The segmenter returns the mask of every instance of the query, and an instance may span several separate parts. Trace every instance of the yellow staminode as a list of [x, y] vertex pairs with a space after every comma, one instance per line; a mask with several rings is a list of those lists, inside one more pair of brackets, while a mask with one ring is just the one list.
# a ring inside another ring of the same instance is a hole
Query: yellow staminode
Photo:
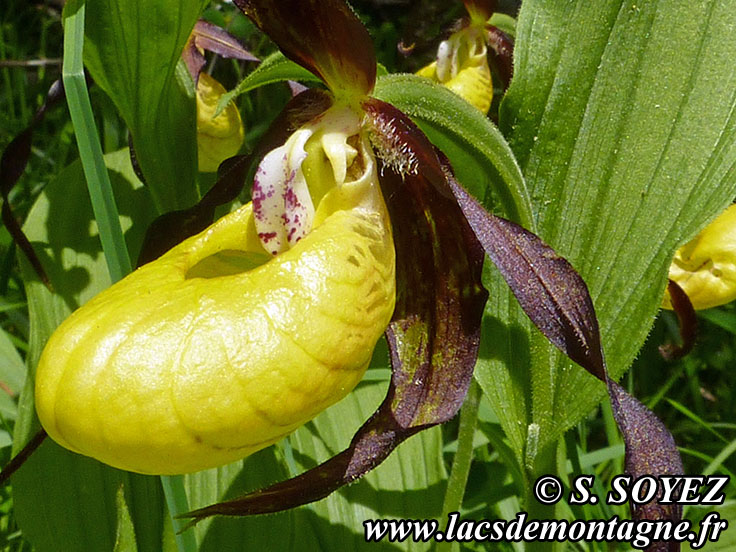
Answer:
[[[300, 241], [275, 256], [265, 250], [258, 234], [252, 203], [240, 208], [93, 298], [64, 322], [50, 338], [39, 363], [36, 382], [36, 404], [40, 420], [50, 436], [65, 447], [122, 469], [149, 474], [178, 474], [209, 468], [242, 458], [281, 439], [351, 391], [364, 375], [375, 345], [391, 318], [395, 299], [395, 265], [390, 223], [378, 184], [375, 161], [364, 137], [356, 137], [359, 153], [347, 152], [353, 159], [342, 182], [336, 182], [318, 201], [311, 229]], [[306, 171], [311, 175], [325, 176], [322, 169]], [[314, 156], [315, 146], [308, 142], [306, 149]]]
[[[692, 240], [677, 251], [669, 270], [669, 278], [677, 283], [688, 296], [695, 309], [707, 309], [728, 303], [736, 299], [736, 205], [732, 205], [721, 214]], [[663, 308], [672, 309], [669, 294], [666, 293], [663, 299]]]
[[487, 57], [487, 46], [481, 29], [471, 26], [452, 34], [448, 40], [442, 42], [438, 49], [437, 60], [419, 70], [417, 75], [429, 78], [445, 86], [460, 96], [486, 115], [490, 107], [493, 95], [493, 87]]
[[231, 101], [218, 116], [214, 117], [219, 100], [226, 92], [225, 88], [216, 80], [206, 73], [201, 72], [198, 79], [196, 96], [197, 114], [197, 139], [199, 172], [215, 172], [222, 161], [237, 154], [244, 140], [244, 129], [240, 114], [236, 106]]

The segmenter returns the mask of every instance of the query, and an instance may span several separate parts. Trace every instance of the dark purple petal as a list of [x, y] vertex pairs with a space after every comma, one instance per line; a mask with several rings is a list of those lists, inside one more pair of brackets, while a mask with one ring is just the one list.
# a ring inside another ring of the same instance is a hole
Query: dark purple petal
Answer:
[[455, 202], [429, 185], [424, 175], [401, 175], [385, 167], [381, 181], [384, 196], [388, 198], [397, 255], [397, 276], [398, 290], [396, 311], [387, 333], [393, 368], [392, 387], [392, 415], [402, 428], [436, 425], [448, 420], [456, 414], [465, 398], [477, 357], [481, 315], [488, 295], [479, 283], [484, 253]]
[[206, 62], [205, 56], [196, 45], [193, 36], [190, 36], [182, 52], [182, 58], [191, 76], [195, 83], [198, 81], [198, 77]]
[[686, 356], [693, 348], [695, 344], [697, 333], [697, 317], [693, 306], [689, 298], [682, 288], [674, 280], [668, 280], [668, 291], [674, 312], [677, 316], [680, 330], [680, 335], [682, 342], [681, 346], [673, 343], [664, 344], [659, 347], [660, 353], [665, 360], [675, 360]]
[[491, 24], [485, 27], [486, 33], [486, 38], [490, 49], [489, 53], [491, 62], [498, 72], [503, 82], [503, 90], [507, 89], [513, 76], [513, 61], [514, 39], [506, 33]]
[[347, 5], [342, 0], [280, 0], [276, 2], [269, 0], [235, 0], [235, 4], [266, 34], [275, 42], [286, 56], [321, 78], [334, 93], [344, 91], [357, 96], [368, 94], [373, 88], [376, 76], [376, 60], [372, 42], [366, 29]]
[[[614, 382], [609, 380], [608, 389], [615, 419], [624, 438], [626, 448], [625, 471], [635, 479], [643, 476], [652, 475], [656, 477], [670, 475], [682, 475], [684, 470], [680, 456], [673, 438], [665, 426], [653, 413]], [[631, 505], [632, 517], [637, 520], [669, 520], [675, 522], [680, 521], [682, 514], [681, 504], [661, 504], [656, 499], [648, 503], [640, 505]], [[648, 552], [675, 552], [680, 549], [679, 542], [654, 542], [647, 548]], [[661, 499], [663, 488], [660, 482], [658, 495]]]
[[236, 38], [220, 27], [204, 20], [200, 20], [195, 24], [192, 34], [194, 42], [197, 47], [214, 53], [225, 58], [232, 58], [247, 61], [260, 61], [259, 58], [248, 52]]
[[436, 150], [429, 140], [405, 114], [392, 105], [375, 98], [368, 98], [361, 104], [368, 117], [368, 122], [372, 130], [371, 137], [374, 146], [383, 163], [400, 175], [413, 175], [418, 173], [420, 167], [424, 178], [443, 196], [452, 199], [453, 195], [447, 184], [447, 178], [441, 162]]
[[[429, 184], [427, 174], [434, 178], [443, 173], [437, 156], [431, 146], [429, 151], [415, 151], [416, 163], [409, 174], [402, 174], [385, 165], [381, 167], [381, 186], [389, 207], [393, 228], [397, 262], [397, 304], [387, 334], [393, 375], [387, 396], [377, 411], [357, 432], [348, 449], [315, 468], [297, 477], [231, 501], [211, 506], [188, 514], [196, 521], [212, 515], [247, 515], [279, 511], [322, 499], [340, 487], [360, 477], [382, 462], [402, 441], [421, 430], [446, 421], [457, 413], [466, 395], [478, 353], [481, 318], [487, 295], [480, 282], [484, 252], [464, 218], [445, 181]], [[411, 139], [413, 146], [427, 141], [404, 115], [391, 112], [396, 126]], [[446, 194], [438, 189], [444, 185]]]
[[4, 485], [12, 476], [28, 459], [43, 442], [48, 435], [42, 427], [35, 433], [21, 450], [4, 466], [0, 472], [0, 486]]
[[154, 260], [185, 239], [202, 231], [213, 222], [215, 208], [219, 206], [234, 200], [243, 188], [249, 167], [251, 163], [251, 156], [242, 155], [227, 159], [218, 167], [218, 180], [201, 200], [191, 208], [169, 212], [160, 216], [153, 221], [147, 230], [137, 262], [137, 267]]
[[[465, 215], [488, 255], [497, 267], [526, 313], [543, 334], [556, 346], [593, 375], [606, 382], [613, 409], [614, 416], [626, 443], [626, 472], [635, 478], [644, 475], [658, 476], [683, 474], [682, 463], [672, 435], [655, 415], [618, 385], [608, 379], [599, 333], [598, 323], [587, 287], [582, 279], [567, 261], [559, 256], [537, 236], [516, 224], [488, 213], [460, 184], [450, 177], [449, 182]], [[682, 510], [676, 506], [660, 504], [656, 501], [631, 510], [635, 519], [661, 519], [680, 520]], [[679, 549], [679, 544], [673, 543], [654, 543], [649, 549], [653, 551], [671, 551]]]
[[469, 222], [490, 258], [498, 268], [526, 313], [548, 339], [572, 359], [601, 380], [605, 380], [605, 368], [596, 315], [586, 284], [572, 266], [534, 234], [514, 223], [489, 213], [452, 178], [450, 184]]
[[220, 27], [204, 20], [198, 20], [194, 27], [182, 53], [182, 57], [192, 77], [196, 83], [200, 72], [206, 63], [202, 50], [207, 50], [226, 58], [232, 58], [247, 61], [260, 61], [260, 59], [249, 53], [236, 38]]
[[488, 20], [494, 12], [497, 4], [496, 0], [463, 0], [466, 10], [472, 19], [482, 21]]
[[17, 135], [6, 147], [0, 160], [0, 190], [5, 198], [25, 170], [30, 157], [32, 138], [35, 125], [32, 124]]

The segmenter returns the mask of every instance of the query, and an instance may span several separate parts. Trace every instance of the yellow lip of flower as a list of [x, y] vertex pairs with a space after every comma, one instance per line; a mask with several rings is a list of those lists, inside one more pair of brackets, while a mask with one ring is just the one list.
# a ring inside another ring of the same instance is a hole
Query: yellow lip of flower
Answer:
[[463, 98], [483, 113], [487, 113], [490, 107], [493, 95], [493, 87], [487, 57], [487, 47], [481, 30], [476, 27], [470, 26], [452, 34], [447, 40], [442, 42], [439, 47], [436, 61], [417, 71], [417, 75], [427, 77], [445, 86]]
[[[736, 299], [736, 205], [731, 205], [692, 240], [677, 251], [669, 270], [669, 278], [677, 283], [688, 296], [695, 309], [706, 309], [725, 304]], [[668, 309], [672, 308], [669, 296], [666, 292], [662, 306]]]
[[[347, 394], [361, 379], [376, 343], [390, 320], [395, 302], [395, 265], [390, 223], [378, 183], [375, 160], [364, 136], [352, 138], [360, 153], [345, 152], [356, 160], [346, 170], [345, 182], [326, 191], [315, 209], [312, 229], [302, 239], [274, 257], [262, 247], [252, 203], [240, 208], [93, 298], [69, 317], [50, 338], [39, 362], [36, 381], [36, 403], [39, 417], [48, 434], [62, 446], [120, 468], [141, 473], [170, 474], [191, 472], [232, 462], [274, 443]], [[324, 174], [323, 160], [329, 158], [317, 139], [306, 145], [310, 153], [307, 181]]]
[[202, 72], [198, 78], [196, 94], [197, 116], [197, 137], [199, 172], [215, 172], [222, 161], [237, 154], [241, 148], [244, 138], [244, 128], [240, 114], [236, 106], [231, 102], [218, 116], [214, 117], [220, 98], [226, 93], [225, 88], [216, 80], [206, 73]]

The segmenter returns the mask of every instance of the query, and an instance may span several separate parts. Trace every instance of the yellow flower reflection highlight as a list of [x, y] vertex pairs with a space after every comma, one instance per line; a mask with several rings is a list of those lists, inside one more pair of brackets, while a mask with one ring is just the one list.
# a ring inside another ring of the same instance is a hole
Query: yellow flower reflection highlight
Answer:
[[439, 45], [436, 60], [418, 71], [417, 75], [429, 78], [445, 86], [470, 103], [485, 115], [489, 110], [493, 95], [493, 88], [490, 69], [488, 63], [486, 42], [482, 27], [470, 25], [454, 33]]
[[201, 72], [198, 77], [196, 95], [197, 117], [197, 139], [199, 172], [216, 172], [222, 161], [237, 154], [241, 148], [244, 138], [244, 128], [240, 114], [234, 103], [230, 102], [227, 106], [218, 116], [214, 117], [219, 100], [226, 92], [225, 88], [216, 80], [205, 72]]
[[277, 148], [279, 158], [266, 156], [260, 166], [254, 190], [290, 189], [296, 172], [301, 172], [314, 212], [300, 239], [287, 243], [274, 255], [258, 220], [280, 209], [288, 213], [288, 193], [272, 205], [249, 203], [104, 291], [72, 314], [52, 335], [38, 364], [35, 399], [39, 417], [48, 434], [62, 446], [122, 469], [149, 474], [181, 474], [221, 465], [242, 458], [279, 440], [349, 393], [363, 376], [376, 342], [391, 319], [395, 300], [395, 258], [390, 223], [378, 183], [375, 157], [358, 126], [356, 134], [335, 135], [348, 117], [333, 108], [308, 127], [307, 139], [287, 142], [292, 151]]
[[[669, 278], [677, 283], [688, 296], [695, 309], [707, 309], [728, 303], [736, 299], [736, 205], [731, 205], [692, 240], [677, 250], [669, 271]], [[668, 309], [672, 308], [669, 296], [666, 292], [662, 306]]]

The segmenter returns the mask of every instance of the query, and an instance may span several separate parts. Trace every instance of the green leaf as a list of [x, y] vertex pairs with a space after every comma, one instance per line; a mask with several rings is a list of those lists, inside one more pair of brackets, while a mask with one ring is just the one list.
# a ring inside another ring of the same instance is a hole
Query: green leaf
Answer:
[[[715, 521], [719, 519], [728, 521], [728, 526], [725, 531], [720, 533], [717, 541], [707, 541], [701, 550], [704, 552], [726, 552], [732, 550], [736, 547], [736, 531], [733, 529], [736, 518], [736, 501], [732, 500], [726, 500], [722, 505], [715, 507], [710, 507], [696, 506], [691, 508], [687, 517], [693, 522], [693, 530], [700, 532], [703, 519], [710, 515], [716, 515]], [[711, 523], [715, 520], [711, 519]]]
[[264, 85], [291, 80], [296, 81], [321, 82], [319, 78], [311, 72], [285, 57], [279, 50], [267, 57], [232, 90], [223, 95], [219, 100], [215, 116], [222, 112], [228, 103], [240, 95]]
[[0, 391], [0, 417], [4, 420], [14, 420], [17, 415], [17, 405], [10, 393], [17, 394], [23, 389], [26, 375], [25, 364], [12, 342], [4, 330], [0, 329], [0, 383], [4, 384]]
[[82, 59], [83, 53], [86, 3], [81, 5], [77, 11], [73, 11], [71, 2], [64, 14], [64, 59], [62, 69], [63, 82], [68, 104], [95, 218], [100, 230], [100, 239], [112, 280], [122, 279], [132, 269], [120, 226], [119, 216], [109, 179], [85, 81]]
[[[672, 0], [633, 4], [622, 1], [553, 3], [531, 0], [523, 4], [517, 28], [514, 81], [501, 107], [501, 125], [519, 161], [532, 199], [537, 233], [580, 272], [589, 287], [600, 322], [601, 336], [611, 375], [616, 379], [628, 368], [647, 335], [659, 307], [673, 253], [731, 201], [736, 193], [736, 95], [736, 76], [729, 61], [736, 55], [736, 41], [726, 40], [736, 22], [736, 1], [683, 3]], [[521, 460], [524, 456], [529, 425], [539, 426], [539, 451], [555, 442], [562, 432], [582, 418], [603, 397], [604, 387], [578, 367], [571, 364], [534, 332], [502, 285], [497, 271], [489, 271], [487, 282], [493, 300], [488, 303], [482, 358], [477, 374]]]
[[[363, 520], [379, 518], [435, 518], [440, 516], [446, 474], [441, 454], [442, 438], [440, 428], [431, 428], [406, 441], [382, 464], [357, 482], [316, 503], [273, 515], [238, 518], [219, 517], [202, 521], [196, 527], [202, 552], [225, 550], [235, 542], [248, 542], [249, 549], [286, 551], [319, 550], [359, 551], [365, 548], [363, 537]], [[373, 413], [385, 395], [388, 381], [361, 383], [354, 392], [290, 436], [296, 470], [302, 473], [347, 447], [358, 426]], [[240, 462], [215, 470], [208, 470], [187, 476], [190, 501], [194, 508], [234, 497], [296, 474], [291, 472], [283, 458], [284, 448], [282, 443], [253, 455]], [[408, 550], [429, 550], [429, 544], [413, 543]], [[394, 550], [386, 542], [383, 546], [376, 544], [377, 550]]]
[[502, 134], [488, 119], [464, 100], [446, 88], [427, 79], [413, 75], [388, 75], [378, 78], [374, 96], [395, 106], [410, 116], [420, 127], [430, 139], [450, 160], [458, 180], [487, 207], [496, 204], [505, 216], [528, 227], [533, 224], [531, 204], [521, 171], [510, 148]]
[[193, 84], [185, 68], [178, 63], [184, 45], [205, 4], [205, 0], [168, 0], [142, 3], [123, 0], [101, 0], [87, 3], [85, 55], [85, 63], [96, 83], [100, 85], [111, 98], [131, 131], [137, 158], [157, 207], [161, 212], [189, 206], [196, 201], [195, 178], [197, 173], [196, 120]]
[[708, 321], [722, 328], [735, 335], [736, 335], [736, 313], [720, 308], [713, 308], [705, 310], [699, 312], [699, 315]]
[[19, 392], [23, 387], [25, 379], [26, 373], [24, 361], [20, 355], [5, 331], [0, 328], [0, 381], [7, 385], [9, 389], [15, 392]]
[[[164, 520], [164, 501], [158, 479], [119, 471], [63, 449], [48, 439], [12, 478], [17, 520], [24, 534], [38, 551], [63, 551], [113, 550], [117, 532], [115, 495], [121, 483], [127, 488], [139, 550], [156, 552], [161, 549]], [[64, 170], [45, 189], [30, 211], [24, 229], [35, 248], [54, 286], [55, 293], [51, 294], [25, 262], [22, 266], [30, 312], [31, 330], [28, 364], [33, 374], [44, 344], [56, 326], [76, 308], [111, 284], [85, 184], [81, 164], [76, 162]], [[136, 254], [143, 238], [143, 230], [155, 216], [148, 193], [134, 175], [126, 149], [105, 157], [117, 203], [128, 249]], [[33, 403], [33, 380], [31, 376], [22, 396], [14, 438], [15, 453], [38, 428]]]
[[116, 503], [118, 516], [117, 521], [117, 532], [115, 544], [113, 552], [137, 552], [137, 547], [135, 537], [135, 531], [126, 501], [124, 487], [120, 486], [116, 494]]

